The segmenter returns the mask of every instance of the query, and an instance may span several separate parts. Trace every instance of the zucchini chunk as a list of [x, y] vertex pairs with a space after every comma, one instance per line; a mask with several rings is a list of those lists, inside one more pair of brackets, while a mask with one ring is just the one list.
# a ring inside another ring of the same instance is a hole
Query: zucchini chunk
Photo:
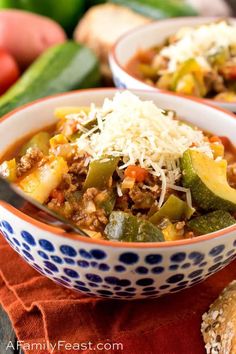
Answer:
[[229, 186], [227, 179], [227, 164], [225, 160], [217, 161], [210, 158], [205, 154], [198, 151], [188, 149], [184, 154], [181, 163], [183, 178], [183, 183], [184, 187], [190, 188], [193, 199], [199, 207], [205, 210], [217, 210], [236, 211], [236, 189]]
[[160, 242], [164, 241], [164, 236], [160, 229], [148, 221], [139, 219], [136, 217], [127, 213], [120, 211], [115, 211], [110, 214], [109, 222], [105, 229], [105, 233], [110, 240], [120, 241], [135, 242]]
[[28, 149], [31, 148], [35, 148], [35, 147], [41, 150], [41, 151], [44, 155], [48, 155], [49, 150], [49, 146], [50, 134], [47, 132], [40, 132], [36, 134], [22, 147], [22, 148], [20, 151], [20, 156], [21, 156], [25, 155]]
[[205, 215], [194, 218], [187, 223], [187, 226], [193, 230], [197, 235], [202, 235], [217, 231], [232, 225], [236, 223], [236, 221], [231, 215], [229, 212], [222, 210], [218, 210], [212, 212]]

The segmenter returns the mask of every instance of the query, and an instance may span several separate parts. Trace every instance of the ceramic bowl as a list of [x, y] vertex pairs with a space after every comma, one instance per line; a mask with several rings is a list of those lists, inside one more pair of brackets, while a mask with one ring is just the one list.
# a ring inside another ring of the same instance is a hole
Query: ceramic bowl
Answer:
[[[59, 284], [75, 290], [84, 292], [92, 296], [98, 296], [116, 299], [152, 298], [168, 293], [174, 293], [198, 283], [219, 270], [232, 261], [236, 254], [236, 225], [212, 234], [181, 241], [160, 243], [130, 243], [94, 240], [77, 235], [67, 234], [61, 230], [41, 223], [27, 216], [21, 212], [0, 201], [0, 231], [10, 245], [35, 269]], [[78, 105], [85, 106], [91, 103], [101, 104], [105, 97], [112, 98], [117, 90], [111, 89], [96, 89], [69, 93], [40, 100], [30, 104], [10, 113], [1, 120], [0, 127], [0, 156], [16, 141], [32, 132], [37, 131], [56, 122], [53, 113], [55, 108], [66, 105], [73, 106]], [[143, 99], [151, 99], [161, 108], [175, 109], [181, 117], [213, 133], [228, 136], [236, 145], [236, 121], [231, 114], [198, 101], [184, 98], [167, 93], [155, 92], [133, 91]]]
[[[196, 26], [212, 22], [220, 18], [212, 17], [184, 17], [182, 18], [168, 19], [143, 25], [126, 33], [117, 41], [112, 50], [109, 57], [110, 66], [113, 76], [114, 82], [117, 88], [140, 89], [159, 91], [159, 89], [140, 80], [129, 74], [125, 68], [130, 59], [141, 49], [148, 49], [156, 45], [163, 43], [165, 39], [171, 35], [175, 34], [178, 29], [188, 26]], [[207, 99], [203, 100], [234, 112], [236, 112], [236, 103], [230, 103]], [[231, 17], [230, 22], [236, 24], [236, 20]]]

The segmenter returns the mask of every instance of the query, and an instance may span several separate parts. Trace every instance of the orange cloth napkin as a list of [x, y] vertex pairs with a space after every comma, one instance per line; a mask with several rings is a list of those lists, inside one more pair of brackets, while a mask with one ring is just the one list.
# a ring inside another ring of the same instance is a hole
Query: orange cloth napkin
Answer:
[[[60, 287], [47, 278], [42, 276], [32, 268], [0, 237], [0, 302], [8, 314], [19, 340], [24, 341], [23, 346], [25, 354], [46, 354], [50, 353], [59, 354], [89, 353], [156, 354], [205, 354], [204, 345], [200, 332], [201, 316], [224, 287], [231, 281], [236, 278], [236, 261], [203, 283], [179, 293], [170, 295], [154, 300], [116, 301], [91, 298], [82, 294]], [[116, 350], [117, 344], [122, 345], [123, 349]], [[49, 344], [57, 347], [53, 350], [49, 348]]]

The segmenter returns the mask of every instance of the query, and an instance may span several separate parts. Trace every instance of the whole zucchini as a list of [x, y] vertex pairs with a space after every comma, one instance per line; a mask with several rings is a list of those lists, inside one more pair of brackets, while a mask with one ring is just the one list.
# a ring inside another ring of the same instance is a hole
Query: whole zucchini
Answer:
[[100, 77], [98, 61], [91, 50], [81, 45], [71, 41], [53, 47], [48, 50], [33, 63], [25, 72], [22, 76], [0, 99], [0, 117], [12, 110], [24, 104], [43, 97], [76, 89], [97, 86], [99, 82]]
[[181, 0], [110, 0], [110, 2], [123, 6], [129, 7], [136, 12], [148, 17], [155, 19], [159, 19], [171, 17], [188, 16], [193, 16], [198, 14], [190, 5], [185, 3], [185, 1]]

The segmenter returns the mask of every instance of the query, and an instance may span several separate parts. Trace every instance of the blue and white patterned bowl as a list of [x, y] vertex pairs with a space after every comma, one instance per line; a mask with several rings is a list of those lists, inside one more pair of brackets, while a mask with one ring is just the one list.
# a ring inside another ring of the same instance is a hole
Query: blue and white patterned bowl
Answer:
[[[196, 284], [222, 268], [235, 258], [236, 252], [236, 225], [218, 232], [189, 240], [161, 243], [124, 243], [94, 240], [85, 238], [81, 236], [65, 234], [62, 230], [54, 228], [38, 222], [1, 201], [0, 206], [0, 231], [7, 241], [28, 263], [42, 274], [62, 285], [72, 289], [84, 292], [90, 295], [118, 299], [154, 298], [163, 294], [176, 292]], [[23, 136], [54, 123], [53, 112], [56, 107], [63, 106], [87, 105], [92, 102], [100, 105], [105, 97], [112, 97], [115, 92], [112, 88], [111, 89], [87, 90], [65, 94], [41, 100], [14, 111], [4, 118], [0, 124], [0, 155], [17, 140]], [[236, 121], [230, 113], [206, 105], [199, 101], [195, 101], [166, 93], [156, 93], [140, 91], [133, 91], [144, 99], [151, 99], [163, 108], [176, 109], [179, 115], [189, 121], [217, 134], [226, 135], [236, 144]]]

